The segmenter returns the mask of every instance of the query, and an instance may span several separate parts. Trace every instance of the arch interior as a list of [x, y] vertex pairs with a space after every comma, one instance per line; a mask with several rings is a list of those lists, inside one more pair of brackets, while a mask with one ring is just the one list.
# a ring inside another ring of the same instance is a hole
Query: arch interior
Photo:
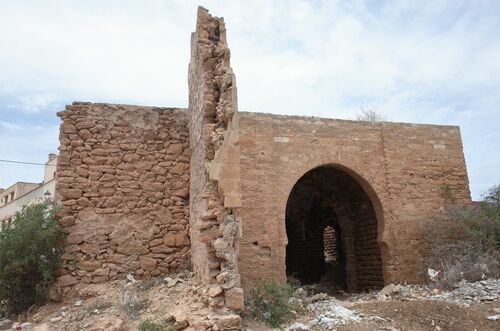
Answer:
[[330, 166], [322, 166], [307, 172], [294, 186], [289, 196], [286, 209], [286, 229], [288, 240], [286, 251], [286, 275], [297, 279], [303, 284], [321, 283], [328, 285], [329, 289], [338, 289], [356, 291], [381, 288], [384, 284], [380, 249], [377, 240], [377, 219], [373, 205], [368, 195], [354, 178], [343, 170]]

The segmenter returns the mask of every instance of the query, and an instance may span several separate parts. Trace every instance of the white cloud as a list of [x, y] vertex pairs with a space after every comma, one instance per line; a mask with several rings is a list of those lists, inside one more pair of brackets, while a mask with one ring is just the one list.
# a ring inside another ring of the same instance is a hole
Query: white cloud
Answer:
[[[233, 67], [237, 76], [240, 110], [329, 117], [352, 118], [364, 107], [380, 110], [391, 120], [461, 125], [474, 198], [491, 183], [499, 182], [498, 130], [485, 134], [476, 134], [487, 128], [500, 126], [498, 111], [500, 83], [500, 5], [495, 1], [343, 1], [258, 0], [254, 1], [204, 1], [213, 14], [225, 17]], [[29, 113], [38, 110], [54, 113], [62, 102], [74, 100], [115, 102], [187, 107], [187, 74], [190, 34], [194, 28], [197, 2], [181, 0], [171, 1], [0, 1], [0, 98], [5, 95], [18, 112]], [[15, 111], [10, 108], [6, 121], [15, 122]], [[488, 149], [476, 148], [478, 144]]]
[[21, 127], [18, 125], [14, 123], [9, 122], [1, 120], [0, 121], [0, 129], [1, 127], [2, 131], [4, 130], [19, 130]]

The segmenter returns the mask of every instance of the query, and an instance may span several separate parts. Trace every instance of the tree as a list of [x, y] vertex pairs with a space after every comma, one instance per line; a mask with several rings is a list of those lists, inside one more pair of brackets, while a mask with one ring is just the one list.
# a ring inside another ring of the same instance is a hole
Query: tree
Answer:
[[55, 215], [58, 209], [52, 202], [43, 202], [26, 206], [14, 216], [13, 225], [0, 233], [0, 309], [7, 313], [19, 313], [25, 310], [35, 303], [43, 303], [47, 297], [48, 290], [55, 279], [54, 272], [61, 266], [61, 259], [66, 243], [66, 236]]
[[500, 184], [497, 184], [487, 190], [483, 195], [483, 200], [486, 202], [493, 204], [498, 207], [500, 204]]

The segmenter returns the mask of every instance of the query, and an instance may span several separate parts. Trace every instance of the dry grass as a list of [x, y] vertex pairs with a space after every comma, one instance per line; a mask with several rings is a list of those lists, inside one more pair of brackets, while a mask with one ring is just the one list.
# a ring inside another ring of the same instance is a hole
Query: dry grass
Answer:
[[[447, 220], [436, 220], [425, 225], [421, 228], [425, 254], [424, 261], [425, 273], [428, 267], [442, 272], [437, 282], [441, 287], [448, 289], [453, 288], [455, 284], [464, 279], [472, 282], [491, 277], [496, 278], [500, 277], [500, 202], [486, 198], [484, 202], [473, 207], [462, 207], [451, 205], [446, 206]], [[452, 198], [452, 193], [448, 190], [446, 194]], [[499, 190], [498, 186], [493, 189]]]

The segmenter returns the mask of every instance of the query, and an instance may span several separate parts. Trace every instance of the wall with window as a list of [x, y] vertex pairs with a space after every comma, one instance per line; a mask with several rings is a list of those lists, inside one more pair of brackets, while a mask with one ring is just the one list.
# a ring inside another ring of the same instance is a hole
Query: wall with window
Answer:
[[[8, 202], [0, 207], [0, 223], [4, 224], [8, 224], [9, 219], [11, 219], [17, 211], [19, 211], [26, 205], [34, 203], [40, 202], [47, 198], [53, 198], [55, 190], [55, 179], [49, 182], [42, 185], [36, 183], [35, 189], [32, 189], [23, 195], [15, 196], [14, 200], [10, 200], [12, 195], [11, 193], [16, 193], [16, 191], [9, 192], [9, 198]], [[23, 189], [17, 192], [25, 192], [27, 188], [20, 185]], [[50, 195], [46, 194], [48, 191]], [[28, 184], [27, 187], [31, 187]]]

